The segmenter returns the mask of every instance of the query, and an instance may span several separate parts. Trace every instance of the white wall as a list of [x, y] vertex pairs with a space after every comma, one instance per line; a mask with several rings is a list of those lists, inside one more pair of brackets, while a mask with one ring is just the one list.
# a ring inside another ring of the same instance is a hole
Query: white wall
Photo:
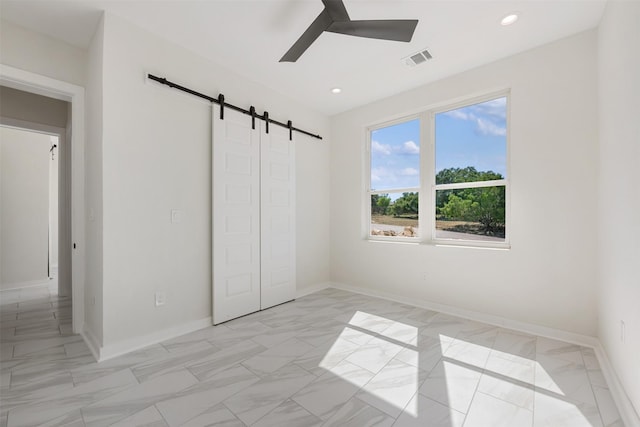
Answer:
[[[152, 72], [208, 94], [224, 93], [228, 102], [247, 107], [253, 104], [259, 113], [267, 109], [273, 118], [281, 120], [291, 119], [295, 125], [328, 136], [328, 118], [296, 104], [284, 96], [245, 79], [182, 48], [167, 42], [113, 15], [106, 15], [104, 24], [103, 89], [103, 131], [104, 275], [103, 280], [104, 330], [103, 343], [107, 346], [206, 318], [211, 315], [211, 231], [210, 104], [153, 82], [145, 82], [145, 72]], [[329, 280], [329, 144], [300, 136], [297, 140], [297, 276], [299, 290]], [[154, 294], [157, 290], [167, 292], [167, 304], [158, 308], [154, 307]], [[171, 209], [183, 210], [183, 218], [180, 224], [170, 224]]]
[[56, 158], [58, 171], [58, 180], [57, 184], [58, 192], [58, 216], [57, 220], [58, 230], [58, 294], [61, 296], [72, 296], [72, 217], [71, 194], [72, 144], [72, 106], [70, 102], [65, 102], [67, 109], [67, 120], [63, 130], [59, 138]]
[[2, 152], [0, 170], [0, 226], [2, 235], [0, 253], [0, 288], [5, 289], [48, 281], [49, 181], [49, 158], [50, 137], [47, 135], [4, 127], [0, 127], [0, 148]]
[[95, 346], [102, 346], [103, 316], [103, 246], [102, 179], [103, 113], [103, 62], [104, 24], [102, 18], [88, 49], [87, 62], [86, 111], [85, 174], [86, 233], [85, 238], [86, 246], [85, 257], [86, 267], [84, 300], [85, 314], [85, 323], [84, 328]]
[[3, 19], [0, 23], [0, 63], [78, 85], [84, 85], [86, 70], [86, 51], [41, 34], [36, 33]]
[[[599, 337], [637, 413], [640, 414], [640, 318], [640, 275], [637, 270], [640, 256], [640, 124], [638, 120], [640, 112], [640, 56], [640, 2], [609, 1], [598, 31], [598, 92], [600, 148], [598, 157], [599, 221], [598, 257], [600, 266], [598, 303], [599, 313]], [[621, 341], [620, 321], [626, 323], [626, 342]]]
[[3, 86], [0, 86], [0, 113], [3, 118], [13, 119], [61, 128], [65, 128], [68, 120], [68, 102], [39, 95]]
[[[591, 336], [596, 335], [595, 264], [596, 189], [597, 122], [595, 101], [596, 69], [595, 57], [596, 31], [589, 31], [386, 99], [332, 118], [331, 195], [331, 267], [332, 281], [418, 300], [423, 300]], [[511, 187], [511, 250], [503, 251], [389, 243], [372, 243], [362, 238], [362, 211], [365, 126], [426, 107], [511, 87], [510, 183]], [[415, 72], [428, 72], [428, 68], [415, 67]], [[422, 280], [425, 272], [429, 280]]]
[[49, 257], [50, 269], [58, 271], [58, 244], [59, 232], [58, 221], [59, 217], [58, 188], [58, 182], [60, 146], [59, 137], [50, 137], [50, 144], [58, 146], [53, 151], [53, 155], [49, 155], [49, 243]]

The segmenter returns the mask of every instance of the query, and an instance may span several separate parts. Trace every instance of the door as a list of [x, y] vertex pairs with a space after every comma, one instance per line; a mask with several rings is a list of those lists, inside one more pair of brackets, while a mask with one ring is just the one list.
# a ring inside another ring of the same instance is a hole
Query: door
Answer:
[[261, 310], [266, 308], [289, 301], [295, 298], [296, 285], [295, 254], [295, 157], [294, 142], [289, 140], [289, 130], [271, 125], [269, 134], [261, 132], [261, 274]]
[[219, 105], [213, 105], [212, 185], [213, 247], [213, 323], [217, 324], [234, 318], [260, 310], [260, 131], [251, 129], [251, 120], [240, 113], [226, 108], [224, 120], [220, 120]]

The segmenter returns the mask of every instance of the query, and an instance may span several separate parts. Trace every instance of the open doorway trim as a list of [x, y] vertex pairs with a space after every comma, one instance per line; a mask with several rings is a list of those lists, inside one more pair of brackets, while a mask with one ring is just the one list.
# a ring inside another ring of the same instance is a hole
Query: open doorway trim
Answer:
[[80, 86], [2, 64], [0, 64], [0, 84], [4, 86], [57, 99], [63, 100], [71, 103], [72, 130], [71, 141], [71, 235], [72, 243], [75, 247], [72, 251], [72, 325], [74, 333], [83, 333], [84, 324], [85, 253], [85, 209], [84, 180], [85, 108], [85, 89]]

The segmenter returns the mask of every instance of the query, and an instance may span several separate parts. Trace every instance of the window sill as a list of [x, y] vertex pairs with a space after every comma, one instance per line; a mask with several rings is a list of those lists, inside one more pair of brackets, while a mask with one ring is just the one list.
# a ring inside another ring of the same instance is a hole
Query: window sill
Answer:
[[423, 243], [419, 238], [403, 237], [398, 237], [366, 236], [365, 240], [372, 243], [384, 243], [401, 244], [418, 245]]
[[441, 239], [437, 239], [424, 243], [438, 247], [461, 248], [474, 249], [497, 250], [510, 250], [512, 246], [508, 243], [497, 242], [475, 241], [457, 241]]
[[511, 245], [508, 243], [496, 242], [448, 240], [444, 239], [424, 240], [417, 238], [380, 237], [367, 236], [365, 240], [371, 243], [385, 243], [411, 245], [422, 245], [449, 248], [476, 249], [507, 251], [511, 249]]

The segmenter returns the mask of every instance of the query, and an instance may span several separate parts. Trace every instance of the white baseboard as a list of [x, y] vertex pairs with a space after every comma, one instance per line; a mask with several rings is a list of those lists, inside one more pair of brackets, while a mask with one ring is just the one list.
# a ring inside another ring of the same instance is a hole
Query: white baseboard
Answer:
[[[134, 338], [111, 344], [100, 346], [95, 336], [88, 328], [84, 328], [82, 335], [95, 358], [101, 362], [157, 343], [213, 325], [211, 317], [206, 318], [159, 331], [143, 336]], [[296, 290], [296, 299], [311, 294], [327, 288], [331, 286], [331, 282], [324, 282], [300, 289]]]
[[82, 328], [81, 335], [96, 361], [100, 361], [100, 345], [98, 340], [95, 335], [85, 323]]
[[100, 351], [96, 352], [92, 349], [92, 352], [98, 361], [101, 362], [151, 345], [207, 327], [212, 326], [212, 317], [205, 318], [155, 332], [145, 335], [98, 347]]
[[331, 286], [335, 288], [374, 297], [376, 297], [400, 303], [452, 315], [466, 319], [481, 322], [522, 332], [594, 348], [598, 344], [598, 340], [594, 337], [565, 331], [552, 328], [514, 320], [503, 317], [433, 302], [425, 300], [404, 297], [390, 293], [333, 282]]
[[323, 282], [321, 283], [315, 284], [301, 289], [297, 289], [296, 292], [296, 298], [300, 298], [317, 292], [328, 288], [332, 286], [332, 282]]
[[604, 377], [608, 386], [613, 399], [618, 409], [625, 426], [630, 427], [640, 427], [640, 418], [624, 389], [605, 351], [600, 342], [594, 348], [594, 350]]
[[618, 408], [624, 424], [629, 427], [640, 427], [640, 419], [618, 378], [600, 342], [597, 338], [524, 322], [517, 321], [502, 317], [423, 300], [412, 299], [385, 292], [333, 282], [330, 287], [338, 289], [384, 299], [439, 312], [471, 320], [485, 323], [526, 333], [567, 342], [587, 347], [593, 348], [607, 383], [611, 392], [612, 398]]

